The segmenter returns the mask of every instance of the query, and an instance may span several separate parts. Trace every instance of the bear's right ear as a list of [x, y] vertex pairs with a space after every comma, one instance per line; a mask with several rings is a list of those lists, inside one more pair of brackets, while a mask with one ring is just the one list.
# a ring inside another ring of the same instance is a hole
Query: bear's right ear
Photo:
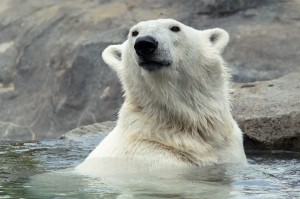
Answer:
[[213, 29], [203, 30], [204, 34], [206, 34], [207, 38], [211, 44], [213, 48], [217, 50], [220, 53], [222, 53], [227, 45], [229, 41], [229, 34], [224, 30], [219, 28], [215, 28]]
[[106, 64], [108, 64], [111, 68], [117, 72], [122, 68], [122, 49], [123, 45], [121, 44], [119, 45], [111, 45], [106, 48], [102, 53], [102, 57]]

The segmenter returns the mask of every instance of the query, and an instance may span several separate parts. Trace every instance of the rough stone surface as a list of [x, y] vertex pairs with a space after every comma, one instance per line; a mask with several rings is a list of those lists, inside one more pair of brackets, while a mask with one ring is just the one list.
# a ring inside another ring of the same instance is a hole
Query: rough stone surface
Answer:
[[102, 50], [110, 44], [124, 41], [130, 26], [142, 20], [161, 18], [173, 18], [199, 29], [218, 27], [226, 29], [231, 34], [231, 43], [223, 55], [233, 70], [233, 80], [237, 82], [251, 82], [259, 80], [270, 80], [284, 75], [291, 72], [300, 71], [300, 36], [299, 32], [300, 24], [300, 4], [299, 0], [284, 1], [280, 0], [271, 1], [267, 0], [212, 0], [168, 0], [164, 1], [154, 0], [127, 0], [123, 1], [111, 0], [1, 0], [0, 11], [0, 140], [8, 139], [17, 140], [29, 140], [58, 137], [63, 133], [81, 126], [103, 121], [116, 119], [117, 112], [122, 102], [121, 96], [122, 92], [116, 76], [103, 62], [100, 55]]
[[80, 137], [88, 134], [90, 135], [102, 133], [108, 133], [113, 130], [114, 126], [115, 128], [116, 122], [114, 121], [107, 121], [105, 122], [92, 124], [90, 125], [80, 127], [72, 130], [61, 136], [60, 139], [72, 139], [75, 137]]
[[244, 84], [234, 84], [235, 91], [233, 93], [233, 113], [239, 124], [243, 132], [246, 134], [245, 139], [246, 148], [253, 149], [261, 148], [268, 149], [284, 149], [300, 151], [300, 73], [292, 73], [290, 74], [278, 79]]

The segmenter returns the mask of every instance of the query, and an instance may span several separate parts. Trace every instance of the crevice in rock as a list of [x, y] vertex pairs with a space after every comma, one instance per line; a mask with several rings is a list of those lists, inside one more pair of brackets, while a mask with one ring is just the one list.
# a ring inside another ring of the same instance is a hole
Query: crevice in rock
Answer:
[[244, 146], [245, 150], [284, 150], [300, 152], [300, 135], [298, 136], [287, 138], [282, 138], [272, 142], [262, 142], [258, 140], [253, 137], [249, 137], [248, 135], [244, 135]]

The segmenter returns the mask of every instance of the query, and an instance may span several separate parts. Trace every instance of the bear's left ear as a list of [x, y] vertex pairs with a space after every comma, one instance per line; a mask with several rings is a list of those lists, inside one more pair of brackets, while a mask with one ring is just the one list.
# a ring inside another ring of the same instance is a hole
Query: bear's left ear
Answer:
[[208, 40], [211, 44], [214, 49], [215, 49], [220, 53], [222, 53], [227, 45], [229, 41], [229, 34], [224, 30], [219, 28], [216, 28], [212, 29], [204, 30], [203, 33], [206, 34]]

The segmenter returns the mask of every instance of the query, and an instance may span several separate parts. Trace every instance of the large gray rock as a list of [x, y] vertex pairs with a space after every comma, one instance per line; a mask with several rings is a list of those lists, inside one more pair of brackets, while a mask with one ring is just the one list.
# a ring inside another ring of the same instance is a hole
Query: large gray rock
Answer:
[[121, 89], [116, 76], [103, 62], [101, 58], [101, 52], [107, 45], [124, 41], [130, 27], [138, 21], [159, 18], [173, 18], [200, 29], [219, 27], [226, 29], [231, 35], [231, 43], [224, 55], [233, 69], [235, 82], [250, 82], [258, 80], [267, 80], [279, 77], [290, 72], [299, 71], [300, 58], [299, 54], [300, 38], [299, 30], [300, 24], [300, 3], [296, 1], [241, 0], [235, 1], [211, 0], [171, 0], [161, 1], [155, 0], [127, 1], [85, 0], [2, 0], [0, 7], [0, 139], [24, 140], [57, 137], [62, 133], [80, 126], [108, 120], [114, 120], [121, 103]]
[[[62, 2], [56, 1], [5, 1], [0, 13], [0, 66], [0, 109], [0, 138], [24, 140], [35, 139], [41, 139], [49, 137], [56, 137], [69, 130], [80, 126], [107, 120], [115, 119], [119, 106], [122, 101], [120, 86], [116, 76], [104, 63], [101, 57], [102, 50], [109, 44], [123, 40], [126, 34], [121, 28], [114, 32], [110, 26], [109, 19], [99, 25], [88, 16], [92, 12], [86, 12], [86, 9], [92, 10], [99, 5], [92, 1], [84, 3], [84, 1], [66, 1]], [[98, 14], [94, 10], [94, 15]]]
[[281, 78], [269, 81], [264, 81], [245, 84], [234, 84], [235, 91], [233, 93], [233, 113], [245, 135], [245, 146], [249, 149], [257, 149], [261, 148], [266, 149], [284, 149], [300, 151], [300, 73], [292, 73]]

